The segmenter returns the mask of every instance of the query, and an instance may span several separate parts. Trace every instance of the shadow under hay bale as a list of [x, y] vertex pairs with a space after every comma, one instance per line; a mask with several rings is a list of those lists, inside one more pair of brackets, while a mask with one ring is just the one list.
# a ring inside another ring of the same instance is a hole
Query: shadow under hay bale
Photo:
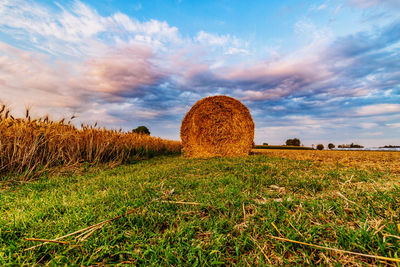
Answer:
[[184, 155], [188, 157], [198, 157], [233, 156], [239, 156], [248, 155], [252, 148], [254, 136], [254, 124], [248, 108], [239, 101], [233, 98], [226, 96], [213, 96], [204, 98], [198, 101], [185, 116], [182, 122], [180, 135], [182, 142]]

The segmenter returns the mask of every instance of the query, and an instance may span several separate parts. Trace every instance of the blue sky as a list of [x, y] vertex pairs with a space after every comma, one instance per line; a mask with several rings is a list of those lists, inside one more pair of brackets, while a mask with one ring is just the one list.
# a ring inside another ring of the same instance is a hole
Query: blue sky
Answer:
[[237, 98], [249, 107], [256, 125], [256, 143], [282, 144], [288, 138], [298, 137], [307, 145], [332, 142], [338, 144], [355, 142], [367, 146], [394, 144], [400, 145], [400, 8], [399, 0], [243, 1], [190, 1], [186, 0], [156, 1], [36, 1], [2, 0], [0, 4], [0, 100], [10, 106], [17, 115], [21, 115], [25, 107], [31, 107], [33, 112], [39, 116], [49, 114], [55, 119], [76, 114], [76, 124], [98, 122], [103, 126], [128, 130], [140, 125], [148, 125], [153, 135], [178, 140], [180, 125], [184, 115], [196, 101], [206, 96], [224, 94]]

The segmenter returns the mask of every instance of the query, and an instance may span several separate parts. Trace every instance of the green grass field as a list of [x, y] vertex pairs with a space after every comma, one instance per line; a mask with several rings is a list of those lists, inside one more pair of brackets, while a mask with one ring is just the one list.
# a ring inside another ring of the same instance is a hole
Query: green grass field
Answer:
[[[114, 168], [91, 167], [74, 174], [54, 175], [23, 184], [3, 184], [0, 193], [0, 265], [65, 264], [69, 265], [120, 264], [157, 265], [199, 265], [296, 264], [303, 265], [350, 264], [385, 264], [391, 262], [314, 248], [273, 239], [269, 236], [279, 236], [308, 243], [373, 255], [400, 258], [400, 196], [399, 175], [371, 170], [361, 170], [339, 166], [331, 168], [308, 161], [302, 161], [257, 155], [239, 158], [185, 159], [179, 156], [165, 156]], [[104, 225], [100, 228], [83, 236], [83, 241], [71, 236], [61, 240], [69, 244], [47, 244], [30, 251], [23, 250], [42, 242], [26, 241], [25, 238], [53, 239], [131, 211], [131, 213]]]

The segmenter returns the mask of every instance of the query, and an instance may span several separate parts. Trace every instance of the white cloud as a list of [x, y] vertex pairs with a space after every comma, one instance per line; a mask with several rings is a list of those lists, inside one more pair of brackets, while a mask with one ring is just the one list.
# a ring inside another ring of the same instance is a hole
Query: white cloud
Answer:
[[393, 128], [400, 128], [400, 123], [390, 123], [386, 124], [388, 127]]
[[[248, 53], [248, 44], [231, 35], [215, 35], [201, 30], [194, 38], [183, 38], [176, 27], [170, 25], [166, 22], [153, 19], [146, 21], [140, 21], [121, 12], [117, 12], [108, 16], [102, 16], [96, 10], [81, 2], [76, 1], [69, 6], [56, 3], [56, 7], [51, 7], [35, 3], [27, 3], [21, 0], [4, 0], [0, 5], [0, 31], [4, 31], [26, 47], [35, 48], [40, 51], [57, 56], [73, 56], [80, 59], [86, 57], [97, 56], [110, 47], [131, 44], [143, 44], [147, 45], [156, 52], [171, 54], [183, 49], [201, 49], [207, 53], [219, 53], [220, 57], [227, 55]], [[215, 50], [216, 48], [224, 50], [222, 54]]]
[[379, 125], [378, 124], [370, 122], [362, 122], [364, 123], [360, 123], [360, 126], [364, 129], [370, 129], [375, 128]]
[[381, 6], [400, 8], [400, 1], [396, 0], [348, 0], [348, 1], [350, 4], [355, 5], [362, 8], [368, 8], [372, 7]]
[[[139, 22], [138, 20], [132, 19], [123, 13], [117, 12], [108, 20], [114, 23], [112, 26], [118, 27], [123, 29], [131, 33], [136, 34], [142, 36], [146, 36], [152, 39], [156, 39], [160, 41], [178, 42], [182, 41], [180, 39], [178, 28], [169, 26], [167, 22], [152, 19], [148, 21], [144, 22]], [[111, 27], [107, 31], [112, 31]]]
[[250, 53], [247, 49], [234, 47], [231, 47], [226, 50], [225, 54], [229, 55], [240, 54], [248, 54]]
[[249, 52], [247, 48], [247, 44], [238, 39], [237, 37], [229, 35], [220, 35], [209, 33], [204, 31], [200, 31], [194, 39], [194, 40], [207, 47], [220, 47], [224, 49], [224, 53], [230, 55], [235, 54], [239, 54], [243, 53], [245, 54], [249, 54]]
[[338, 7], [335, 8], [334, 14], [338, 14], [341, 10], [343, 7], [343, 6], [344, 5], [340, 4], [336, 6]]
[[69, 42], [79, 42], [83, 39], [93, 36], [105, 30], [106, 19], [98, 15], [97, 12], [89, 8], [81, 2], [74, 2], [70, 11], [59, 5], [58, 6], [62, 9], [55, 14], [54, 11], [34, 3], [27, 4], [25, 1], [14, 0], [12, 1], [5, 1], [0, 8], [0, 24], [4, 31], [4, 26], [9, 27], [17, 31], [27, 32], [35, 36], [43, 36], [50, 37]]
[[233, 39], [229, 36], [231, 35], [217, 35], [205, 32], [206, 31], [200, 31], [195, 38], [195, 39], [201, 43], [209, 45], [218, 46], [224, 46], [233, 41], [234, 43], [235, 39], [234, 37]]
[[362, 135], [367, 136], [375, 136], [377, 137], [386, 135], [385, 134], [385, 133], [381, 131], [377, 131], [379, 132], [367, 132]]
[[394, 113], [399, 113], [400, 111], [400, 104], [377, 104], [373, 105], [363, 106], [356, 109], [354, 114], [358, 116], [365, 116], [376, 115]]
[[28, 42], [32, 46], [51, 54], [61, 54], [77, 56], [95, 55], [106, 46], [113, 45], [113, 42], [133, 40], [151, 45], [155, 48], [162, 48], [172, 42], [178, 43], [182, 41], [177, 28], [169, 26], [166, 22], [156, 20], [152, 20], [141, 22], [130, 18], [122, 13], [116, 13], [110, 16], [106, 17], [100, 15], [93, 9], [79, 1], [75, 1], [70, 8], [56, 3], [58, 9], [49, 7], [34, 3], [29, 3], [19, 0], [7, 1], [0, 3], [0, 30], [8, 33], [15, 38]]

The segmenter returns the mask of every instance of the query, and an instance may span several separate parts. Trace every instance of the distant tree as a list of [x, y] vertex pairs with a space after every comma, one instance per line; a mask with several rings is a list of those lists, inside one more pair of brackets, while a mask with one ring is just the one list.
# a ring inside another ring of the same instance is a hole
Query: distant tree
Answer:
[[138, 126], [137, 128], [132, 130], [132, 132], [138, 133], [139, 134], [143, 134], [150, 135], [150, 133], [149, 129], [145, 126]]
[[352, 143], [350, 144], [350, 148], [364, 148], [364, 146]]
[[263, 143], [263, 146], [268, 146], [268, 143]]
[[329, 149], [331, 149], [335, 148], [335, 145], [333, 143], [329, 143], [328, 146]]
[[301, 145], [301, 141], [297, 138], [294, 138], [293, 141], [293, 145], [296, 146], [300, 146]]
[[346, 144], [338, 145], [338, 148], [364, 148], [364, 146], [352, 143], [350, 144]]
[[319, 150], [323, 150], [324, 149], [324, 145], [322, 144], [318, 144], [316, 148]]
[[301, 143], [299, 139], [298, 138], [294, 138], [292, 139], [287, 139], [286, 141], [286, 145], [289, 146], [300, 146]]
[[400, 146], [396, 145], [386, 145], [382, 147], [379, 148], [400, 148]]

